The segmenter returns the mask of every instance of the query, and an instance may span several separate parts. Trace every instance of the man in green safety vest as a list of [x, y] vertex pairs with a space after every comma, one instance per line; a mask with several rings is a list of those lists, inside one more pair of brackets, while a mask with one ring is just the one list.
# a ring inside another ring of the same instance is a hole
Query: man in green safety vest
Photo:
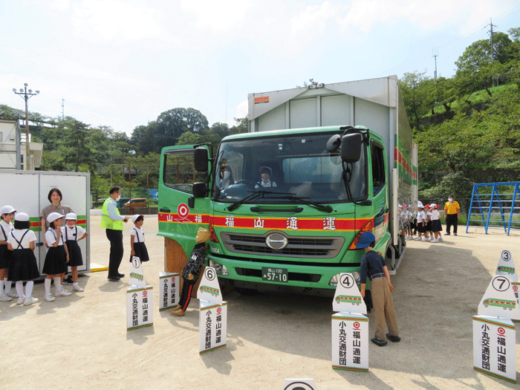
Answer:
[[117, 186], [110, 188], [110, 196], [103, 204], [101, 220], [101, 228], [106, 229], [106, 235], [110, 242], [110, 252], [108, 276], [108, 280], [116, 282], [120, 280], [120, 278], [124, 277], [124, 274], [119, 273], [118, 269], [124, 254], [123, 239], [123, 222], [127, 222], [129, 218], [121, 216], [117, 206], [117, 202], [121, 196], [121, 188]]

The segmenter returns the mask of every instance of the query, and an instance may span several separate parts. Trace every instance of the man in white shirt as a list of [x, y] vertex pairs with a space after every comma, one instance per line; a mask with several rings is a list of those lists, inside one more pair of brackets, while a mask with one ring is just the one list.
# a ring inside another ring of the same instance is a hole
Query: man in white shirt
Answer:
[[272, 170], [271, 168], [266, 166], [261, 166], [263, 167], [260, 167], [261, 176], [262, 180], [255, 185], [255, 189], [257, 189], [263, 187], [263, 188], [270, 187], [277, 187], [277, 186], [276, 182], [270, 180], [270, 178], [272, 174]]

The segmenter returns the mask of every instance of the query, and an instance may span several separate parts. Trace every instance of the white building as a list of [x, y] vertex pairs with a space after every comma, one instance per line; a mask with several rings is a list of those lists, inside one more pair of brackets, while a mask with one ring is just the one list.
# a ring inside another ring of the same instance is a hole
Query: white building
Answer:
[[[25, 129], [21, 129], [18, 120], [4, 119], [0, 119], [0, 169], [10, 169], [33, 170], [40, 167], [42, 157], [43, 143], [31, 142], [31, 137], [29, 134], [29, 155], [28, 166], [25, 162], [27, 161], [26, 154], [26, 138]], [[20, 155], [20, 160], [17, 166], [17, 150]], [[17, 134], [19, 134], [20, 139], [17, 139]]]

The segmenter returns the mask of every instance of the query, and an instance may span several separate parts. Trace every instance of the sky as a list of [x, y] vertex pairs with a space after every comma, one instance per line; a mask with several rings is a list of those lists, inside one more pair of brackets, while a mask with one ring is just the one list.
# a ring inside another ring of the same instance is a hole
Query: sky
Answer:
[[510, 28], [520, 26], [520, 3], [516, 0], [458, 0], [454, 1], [392, 0], [315, 1], [193, 0], [144, 1], [130, 0], [0, 0], [0, 103], [23, 109], [23, 99], [13, 93], [12, 88], [20, 89], [24, 83], [41, 93], [29, 100], [29, 110], [51, 117], [61, 116], [63, 98], [65, 116], [71, 116], [93, 126], [104, 125], [131, 135], [133, 129], [156, 119], [160, 113], [176, 107], [192, 107], [202, 112], [211, 124], [218, 122], [233, 124], [235, 118], [247, 115], [247, 94], [297, 87], [312, 78], [322, 84], [396, 75], [401, 78], [405, 72], [421, 71], [433, 78], [434, 66], [433, 50], [438, 50], [438, 75], [449, 77], [455, 73], [455, 61], [472, 42], [487, 38], [491, 17], [496, 31], [505, 32]]

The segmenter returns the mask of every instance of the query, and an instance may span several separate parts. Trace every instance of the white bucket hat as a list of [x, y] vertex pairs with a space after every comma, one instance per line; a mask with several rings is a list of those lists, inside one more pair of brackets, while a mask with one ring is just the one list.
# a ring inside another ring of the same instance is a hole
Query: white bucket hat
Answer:
[[68, 220], [77, 220], [77, 215], [74, 213], [68, 213], [67, 215], [66, 213], [65, 219]]
[[139, 217], [143, 217], [144, 220], [144, 216], [142, 215], [135, 215], [133, 216], [132, 217], [132, 222], [135, 223], [135, 222]]
[[29, 222], [29, 215], [25, 213], [21, 212], [22, 213], [17, 213], [15, 217], [15, 221], [20, 222]]
[[54, 222], [54, 221], [62, 218], [63, 216], [62, 214], [55, 212], [51, 213], [50, 213], [47, 218], [48, 223], [50, 223]]

